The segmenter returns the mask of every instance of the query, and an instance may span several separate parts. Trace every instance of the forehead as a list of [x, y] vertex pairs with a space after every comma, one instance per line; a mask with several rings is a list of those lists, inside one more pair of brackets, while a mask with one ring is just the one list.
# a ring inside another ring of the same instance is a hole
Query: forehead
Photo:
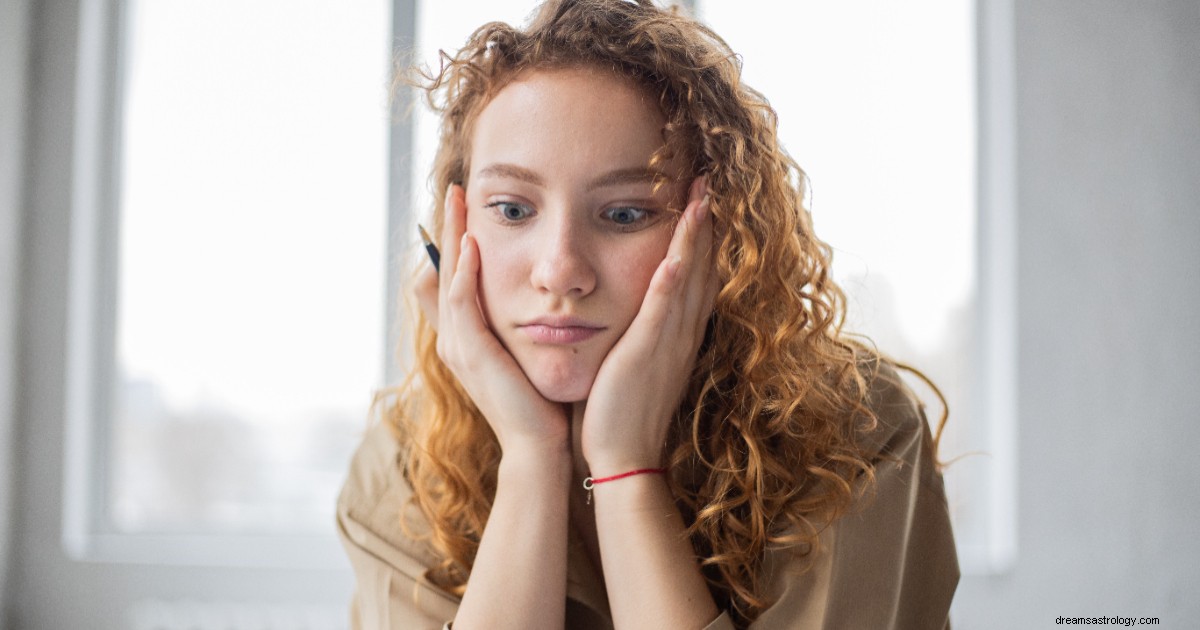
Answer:
[[499, 91], [479, 114], [474, 127], [471, 144], [472, 171], [482, 167], [481, 160], [518, 163], [532, 167], [556, 165], [567, 166], [596, 161], [621, 162], [623, 166], [646, 166], [652, 154], [663, 145], [664, 119], [650, 94], [632, 80], [594, 69], [568, 68], [532, 71], [520, 75]]

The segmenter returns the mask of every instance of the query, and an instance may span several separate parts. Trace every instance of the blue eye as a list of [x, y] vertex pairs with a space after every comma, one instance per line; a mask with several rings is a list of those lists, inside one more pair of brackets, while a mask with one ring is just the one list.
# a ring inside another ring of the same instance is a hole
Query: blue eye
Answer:
[[604, 210], [605, 216], [620, 225], [625, 226], [636, 224], [646, 219], [649, 213], [647, 210], [633, 207], [617, 207]]
[[501, 201], [490, 203], [485, 207], [494, 208], [504, 221], [514, 222], [520, 221], [532, 215], [532, 210], [527, 206], [513, 202]]

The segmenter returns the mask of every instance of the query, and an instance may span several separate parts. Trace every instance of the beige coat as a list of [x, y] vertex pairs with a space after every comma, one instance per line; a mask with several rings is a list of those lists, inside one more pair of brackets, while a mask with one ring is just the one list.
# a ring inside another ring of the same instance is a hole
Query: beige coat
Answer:
[[[874, 500], [842, 517], [823, 533], [811, 570], [798, 574], [793, 554], [785, 550], [768, 551], [763, 565], [773, 603], [751, 627], [757, 630], [808, 629], [939, 629], [948, 627], [948, 610], [960, 576], [941, 477], [930, 462], [928, 424], [906, 389], [893, 383], [880, 387], [877, 407], [881, 428], [874, 435], [881, 454], [894, 457], [877, 459], [877, 493]], [[369, 431], [355, 456], [337, 505], [339, 532], [354, 569], [358, 586], [350, 609], [353, 629], [440, 629], [456, 615], [459, 599], [432, 586], [422, 576], [438, 560], [431, 548], [404, 535], [398, 518], [412, 491], [400, 472], [400, 448], [386, 427], [378, 426]], [[587, 630], [613, 628], [603, 580], [573, 533], [568, 556], [567, 629]], [[733, 629], [729, 616], [723, 613], [704, 630]]]

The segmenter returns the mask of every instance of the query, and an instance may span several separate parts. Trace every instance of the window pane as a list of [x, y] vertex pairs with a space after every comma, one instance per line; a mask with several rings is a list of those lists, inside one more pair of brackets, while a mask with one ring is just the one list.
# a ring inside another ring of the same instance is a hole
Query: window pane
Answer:
[[[459, 0], [453, 3], [423, 2], [419, 4], [417, 27], [417, 62], [433, 70], [439, 67], [438, 50], [453, 54], [466, 43], [468, 37], [483, 24], [494, 20], [522, 27], [538, 4], [536, 0]], [[417, 92], [418, 106], [413, 108], [414, 145], [411, 187], [415, 220], [424, 222], [428, 226], [433, 197], [428, 180], [437, 147], [439, 118], [426, 107], [422, 94]], [[418, 256], [424, 256], [424, 250], [414, 245], [419, 242], [415, 226], [409, 226], [406, 233], [410, 235], [414, 246], [411, 250]]]
[[374, 389], [380, 385], [384, 350], [385, 194], [390, 5], [382, 0], [228, 1], [158, 0], [129, 4], [122, 142], [117, 334], [114, 409], [109, 442], [107, 516], [116, 531], [331, 531], [335, 497]]
[[[890, 3], [883, 0], [770, 2], [766, 0], [701, 0], [700, 15], [744, 58], [744, 81], [765, 94], [779, 115], [780, 133], [787, 149], [811, 178], [811, 207], [818, 235], [834, 248], [834, 275], [847, 292], [850, 312], [847, 329], [867, 334], [885, 353], [922, 369], [941, 387], [953, 412], [941, 446], [944, 459], [987, 448], [983, 428], [972, 407], [978, 363], [972, 345], [977, 304], [976, 269], [975, 55], [973, 3], [967, 1]], [[961, 550], [982, 540], [985, 515], [980, 473], [987, 458], [969, 457], [946, 469], [947, 489]], [[941, 410], [931, 407], [934, 422]]]

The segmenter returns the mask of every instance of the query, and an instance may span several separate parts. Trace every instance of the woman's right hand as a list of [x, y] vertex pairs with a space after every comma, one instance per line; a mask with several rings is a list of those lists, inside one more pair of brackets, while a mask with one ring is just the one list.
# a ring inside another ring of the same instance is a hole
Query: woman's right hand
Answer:
[[441, 244], [441, 270], [436, 275], [431, 266], [425, 270], [416, 287], [416, 296], [422, 310], [437, 332], [437, 351], [440, 358], [455, 375], [494, 431], [505, 455], [515, 452], [562, 452], [569, 449], [569, 423], [564, 406], [545, 399], [534, 387], [516, 361], [486, 324], [478, 297], [480, 258], [476, 242], [466, 231], [466, 213], [465, 192], [461, 186], [451, 185], [446, 196]]

